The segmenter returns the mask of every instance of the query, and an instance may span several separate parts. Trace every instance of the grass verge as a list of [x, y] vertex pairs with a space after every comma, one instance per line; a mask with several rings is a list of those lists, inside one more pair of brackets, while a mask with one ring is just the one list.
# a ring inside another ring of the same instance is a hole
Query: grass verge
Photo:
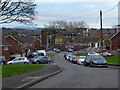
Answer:
[[81, 53], [79, 54], [75, 54], [75, 56], [87, 56], [89, 54], [87, 53]]
[[49, 53], [47, 55], [49, 56], [53, 54]]
[[104, 57], [107, 61], [108, 64], [120, 64], [120, 59], [119, 61], [120, 57], [120, 56], [112, 56], [110, 57]]
[[37, 64], [17, 64], [13, 65], [3, 65], [2, 68], [2, 77], [8, 77], [20, 74], [29, 72], [40, 69], [44, 67], [45, 67], [45, 65]]

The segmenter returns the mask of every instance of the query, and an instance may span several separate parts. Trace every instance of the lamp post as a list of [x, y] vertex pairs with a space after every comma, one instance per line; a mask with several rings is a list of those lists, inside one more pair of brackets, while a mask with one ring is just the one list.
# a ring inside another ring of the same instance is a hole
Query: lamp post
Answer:
[[77, 44], [78, 42], [77, 47], [77, 54], [79, 54], [79, 42], [78, 38], [79, 40], [78, 36], [81, 34], [79, 33], [78, 32], [77, 39]]

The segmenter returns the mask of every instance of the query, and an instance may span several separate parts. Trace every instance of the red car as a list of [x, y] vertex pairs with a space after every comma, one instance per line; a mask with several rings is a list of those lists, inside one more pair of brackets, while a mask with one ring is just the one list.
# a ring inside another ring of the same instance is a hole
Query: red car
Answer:
[[75, 63], [77, 63], [79, 57], [75, 57], [73, 61], [73, 63], [77, 64]]
[[[106, 49], [103, 49], [103, 52], [106, 52]], [[101, 52], [101, 51], [102, 50], [98, 51]]]

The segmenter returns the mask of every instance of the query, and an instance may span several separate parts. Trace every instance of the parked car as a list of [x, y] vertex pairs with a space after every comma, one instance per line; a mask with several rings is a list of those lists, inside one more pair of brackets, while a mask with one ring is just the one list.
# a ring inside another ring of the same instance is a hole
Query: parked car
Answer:
[[90, 61], [92, 57], [91, 55], [90, 55], [86, 57], [84, 61], [84, 66], [86, 66], [90, 65]]
[[77, 64], [84, 64], [84, 63], [86, 56], [80, 56], [78, 59]]
[[73, 52], [73, 49], [69, 48], [66, 50], [69, 52]]
[[[106, 49], [103, 49], [103, 52], [106, 52]], [[99, 50], [100, 53], [102, 50]]]
[[0, 55], [0, 65], [5, 65], [6, 64], [6, 60], [5, 57], [1, 57]]
[[66, 61], [67, 59], [68, 61], [70, 54], [66, 54], [65, 57]]
[[65, 51], [64, 55], [64, 59], [66, 57], [67, 53]]
[[67, 60], [71, 61], [70, 60], [70, 58], [74, 56], [70, 54], [69, 55]]
[[28, 59], [31, 61], [41, 56], [33, 56], [35, 57]]
[[29, 59], [26, 57], [17, 57], [11, 61], [8, 61], [7, 64], [29, 64]]
[[78, 60], [79, 57], [75, 56], [77, 57], [74, 57], [73, 63], [76, 64]]
[[54, 48], [53, 51], [54, 51], [58, 48]]
[[102, 66], [102, 67], [106, 66], [107, 62], [104, 58], [105, 57], [98, 55], [100, 56], [92, 56], [91, 60], [90, 61], [90, 65], [91, 67], [98, 66]]
[[73, 62], [73, 61], [75, 57], [76, 56], [72, 55], [69, 57], [69, 61], [72, 62]]
[[46, 56], [43, 56], [39, 57], [30, 61], [33, 63], [39, 64], [42, 63], [50, 63], [51, 61], [50, 57]]
[[103, 56], [112, 56], [112, 53], [108, 52], [103, 52]]
[[99, 54], [94, 52], [90, 52], [89, 51], [88, 56], [93, 55], [99, 55]]
[[60, 49], [56, 49], [55, 51], [56, 53], [60, 53]]

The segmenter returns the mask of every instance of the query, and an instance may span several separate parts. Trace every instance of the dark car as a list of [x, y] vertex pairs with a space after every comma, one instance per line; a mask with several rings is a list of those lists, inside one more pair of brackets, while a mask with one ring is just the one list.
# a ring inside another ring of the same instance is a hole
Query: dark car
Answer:
[[84, 62], [84, 66], [90, 65], [92, 67], [99, 66], [103, 67], [106, 66], [107, 62], [104, 58], [105, 57], [99, 55], [97, 56], [87, 56]]
[[6, 59], [4, 57], [0, 57], [0, 65], [2, 65], [6, 64]]
[[60, 49], [56, 49], [55, 51], [56, 53], [60, 53]]
[[92, 56], [91, 60], [90, 61], [90, 65], [91, 67], [98, 66], [102, 66], [102, 67], [106, 66], [107, 62], [104, 58], [103, 56]]
[[64, 55], [64, 59], [66, 57], [67, 53], [65, 51]]
[[86, 66], [90, 65], [90, 61], [92, 57], [93, 56], [87, 56], [84, 61], [84, 66]]
[[33, 63], [37, 63], [36, 64], [42, 63], [46, 64], [44, 63], [50, 63], [51, 61], [50, 57], [46, 56], [41, 56], [39, 57], [30, 61]]

